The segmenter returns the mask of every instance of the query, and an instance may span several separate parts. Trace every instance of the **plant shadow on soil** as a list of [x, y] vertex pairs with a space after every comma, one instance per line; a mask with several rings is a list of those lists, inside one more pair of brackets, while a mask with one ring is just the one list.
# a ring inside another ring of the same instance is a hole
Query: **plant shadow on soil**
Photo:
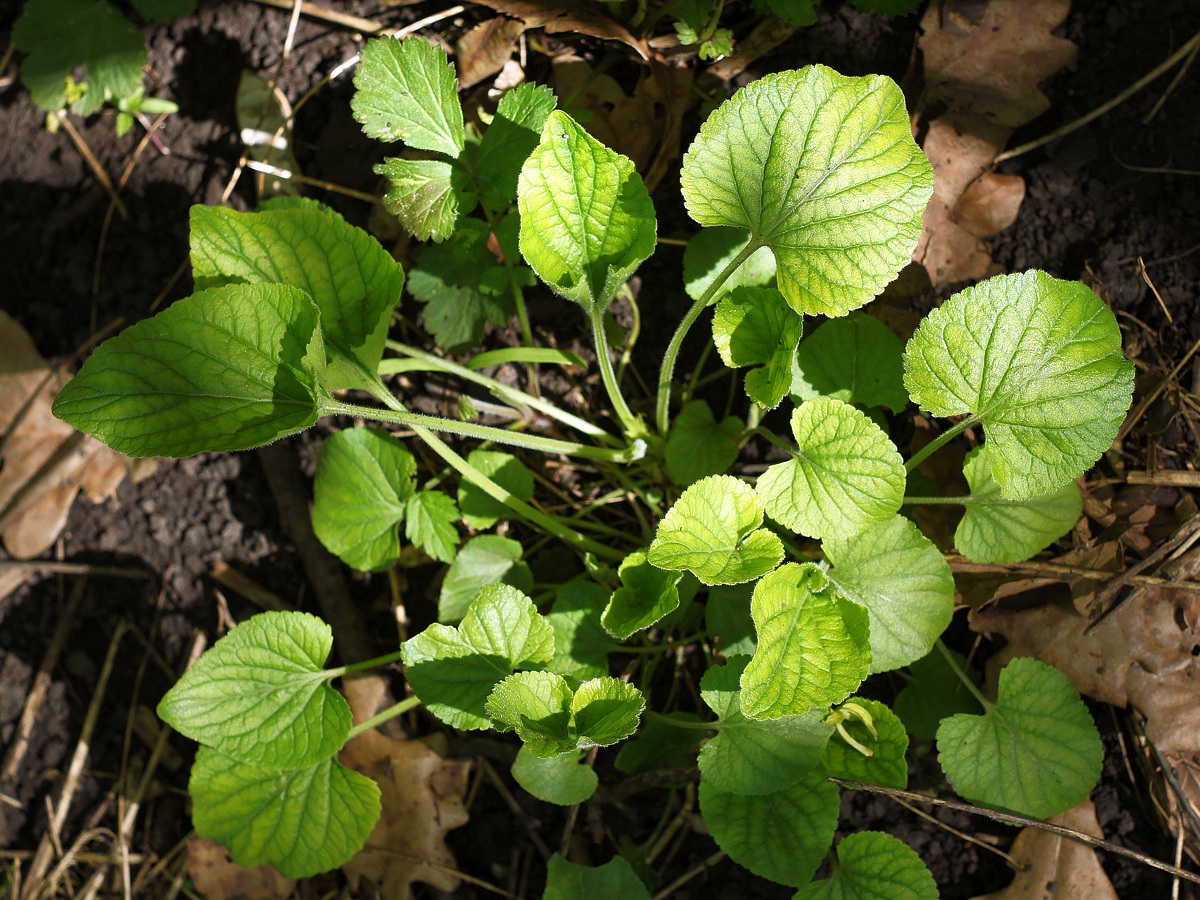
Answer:
[[[191, 290], [187, 275], [170, 284], [187, 253], [187, 210], [192, 203], [216, 203], [240, 152], [233, 99], [242, 67], [269, 73], [286, 31], [287, 13], [246, 4], [204, 2], [192, 17], [149, 30], [152, 66], [182, 109], [162, 129], [171, 157], [149, 149], [125, 188], [130, 220], [112, 219], [95, 295], [91, 280], [107, 199], [64, 136], [45, 133], [42, 115], [15, 86], [0, 93], [0, 269], [6, 276], [4, 307], [26, 326], [44, 355], [57, 363], [113, 317], [138, 320], [161, 293], [167, 303]], [[290, 602], [306, 603], [301, 562], [278, 525], [273, 499], [254, 454], [207, 454], [191, 460], [162, 462], [150, 481], [122, 485], [111, 503], [77, 502], [61, 540], [65, 560], [135, 566], [152, 574], [151, 582], [92, 577], [15, 786], [0, 786], [24, 804], [25, 813], [0, 804], [11, 847], [33, 847], [45, 826], [44, 804], [76, 741], [111, 634], [122, 618], [145, 627], [160, 608], [156, 647], [168, 665], [179, 665], [196, 627], [215, 637], [221, 601], [208, 573], [216, 560], [231, 564]], [[1036, 264], [1062, 277], [1093, 276], [1116, 308], [1151, 325], [1162, 359], [1175, 359], [1200, 333], [1194, 302], [1200, 280], [1200, 228], [1195, 219], [1200, 183], [1195, 177], [1133, 171], [1125, 165], [1200, 168], [1200, 75], [1194, 71], [1177, 88], [1151, 127], [1140, 125], [1163, 81], [1059, 146], [1015, 160], [1004, 168], [1028, 179], [1028, 194], [1017, 224], [994, 240], [996, 260], [1013, 272]], [[1078, 5], [1063, 31], [1080, 45], [1079, 60], [1049, 83], [1052, 110], [1014, 137], [1014, 145], [1057, 127], [1120, 91], [1200, 27], [1200, 11], [1185, 0], [1107, 3]], [[909, 841], [931, 867], [946, 898], [965, 897], [1002, 888], [1010, 874], [1001, 858], [960, 840], [879, 796], [845, 793], [839, 834], [876, 827]], [[881, 71], [900, 79], [907, 66], [917, 23], [828, 8], [819, 21], [764, 61], [757, 74], [820, 60], [851, 74]], [[46, 577], [0, 600], [0, 742], [6, 746], [73, 579]], [[320, 94], [298, 119], [296, 145], [304, 171], [363, 191], [375, 188], [371, 167], [385, 150], [364, 138], [348, 112], [349, 82], [345, 80]], [[1107, 750], [1104, 777], [1093, 796], [1107, 837], [1166, 860], [1174, 850], [1141, 806], [1146, 792], [1127, 777], [1111, 711], [1093, 705]], [[128, 636], [112, 683], [69, 828], [77, 828], [107, 792], [121, 763], [125, 724], [141, 647]], [[466, 824], [447, 838], [465, 872], [490, 880], [511, 865], [514, 842], [526, 843], [521, 826], [485, 781]], [[666, 246], [637, 276], [644, 328], [634, 361], [643, 374], [652, 372], [687, 301], [681, 291], [679, 249]], [[602, 863], [612, 853], [605, 834], [643, 840], [663, 813], [663, 793], [638, 794], [626, 807], [583, 810], [574, 848]], [[359, 48], [354, 39], [304, 20], [283, 86], [291, 98]], [[676, 897], [784, 898], [793, 890], [768, 884], [725, 859], [677, 892]], [[186, 804], [178, 791], [166, 791], [156, 803], [144, 849], [163, 854], [188, 831]], [[587, 333], [576, 308], [537, 294], [529, 299], [536, 327], [565, 345]], [[109, 173], [122, 171], [139, 136], [113, 137], [111, 113], [88, 122], [82, 133]], [[1170, 879], [1129, 861], [1103, 856], [1120, 896], [1167, 896]], [[356, 580], [354, 590], [380, 635], [393, 633], [385, 579]], [[694, 230], [683, 211], [676, 178], [656, 190], [661, 234], [675, 236]], [[715, 851], [710, 838], [690, 832], [675, 853], [666, 877], [674, 878]], [[939, 810], [937, 817], [954, 828], [1007, 844], [1014, 831], [964, 814]], [[516, 793], [550, 845], [557, 846], [567, 815]], [[436, 594], [434, 566], [409, 573], [415, 607]], [[151, 664], [138, 701], [153, 707], [168, 680]], [[706, 338], [703, 322], [686, 343], [679, 371], [688, 371]], [[360, 225], [366, 212], [357, 202], [335, 197], [331, 205]], [[1139, 254], [1175, 323], [1169, 324], [1135, 262]], [[298, 441], [309, 475], [317, 441], [311, 435]], [[20, 4], [0, 5], [0, 31], [7, 31]], [[248, 178], [232, 199], [241, 209], [253, 204]], [[348, 8], [361, 15], [383, 15], [379, 5], [361, 0]], [[615, 781], [608, 751], [598, 758], [602, 783]], [[231, 595], [227, 602], [236, 619], [254, 609]], [[183, 767], [162, 777], [177, 789], [187, 782]]]

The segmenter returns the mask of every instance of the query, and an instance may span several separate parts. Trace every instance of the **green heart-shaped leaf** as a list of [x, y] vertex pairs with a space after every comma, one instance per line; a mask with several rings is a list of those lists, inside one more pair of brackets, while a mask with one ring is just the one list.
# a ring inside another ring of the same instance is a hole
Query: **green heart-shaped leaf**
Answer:
[[650, 900], [650, 894], [628, 861], [619, 855], [597, 868], [569, 862], [557, 853], [550, 858], [547, 869], [547, 883], [542, 900], [597, 900], [601, 898], [620, 898], [624, 900]]
[[822, 396], [865, 407], [885, 406], [898, 413], [904, 409], [909, 400], [903, 385], [903, 344], [898, 336], [881, 321], [865, 313], [855, 312], [844, 318], [827, 321], [802, 342], [797, 350], [790, 392], [799, 402]]
[[813, 882], [801, 889], [792, 900], [938, 900], [939, 894], [936, 881], [915, 850], [890, 834], [867, 831], [847, 836], [836, 848], [837, 862], [829, 878]]
[[835, 715], [844, 716], [841, 727], [862, 747], [869, 751], [868, 756], [858, 747], [852, 746], [841, 733], [834, 734], [824, 748], [823, 765], [827, 773], [837, 778], [903, 789], [908, 785], [908, 770], [906, 756], [909, 742], [907, 730], [894, 712], [881, 702], [854, 697], [848, 703], [865, 710], [871, 719], [871, 728], [858, 717], [839, 712]]
[[681, 576], [650, 565], [644, 552], [638, 551], [627, 556], [618, 568], [622, 586], [612, 593], [601, 619], [604, 629], [614, 637], [623, 641], [635, 633], [649, 627], [679, 607], [680, 598], [677, 584]]
[[730, 367], [759, 366], [745, 375], [745, 389], [750, 398], [765, 409], [774, 409], [787, 394], [791, 385], [794, 356], [803, 330], [803, 318], [791, 309], [777, 290], [765, 288], [741, 287], [733, 290], [717, 304], [713, 320], [713, 340], [724, 363]]
[[664, 456], [669, 474], [676, 483], [685, 486], [709, 475], [723, 474], [736, 460], [739, 452], [738, 442], [743, 426], [742, 420], [728, 415], [718, 424], [707, 402], [693, 399], [685, 405], [676, 418], [668, 435], [664, 450]]
[[578, 750], [551, 757], [540, 757], [534, 754], [526, 747], [522, 745], [511, 768], [512, 775], [519, 785], [539, 800], [561, 806], [571, 806], [582, 803], [594, 794], [598, 784], [598, 778], [594, 770], [582, 761], [583, 751]]

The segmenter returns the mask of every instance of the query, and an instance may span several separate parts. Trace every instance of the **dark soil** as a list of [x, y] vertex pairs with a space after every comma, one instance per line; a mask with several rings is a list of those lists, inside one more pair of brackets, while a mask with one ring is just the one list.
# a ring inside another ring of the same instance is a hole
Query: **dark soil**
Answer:
[[[2, 306], [24, 324], [45, 356], [57, 363], [117, 317], [131, 323], [192, 290], [186, 263], [188, 206], [218, 203], [241, 150], [233, 102], [242, 69], [270, 76], [287, 31], [287, 12], [247, 2], [202, 2], [197, 13], [166, 26], [148, 26], [154, 94], [174, 99], [181, 108], [158, 132], [170, 155], [147, 146], [121, 191], [130, 216], [103, 227], [108, 199], [64, 133], [50, 134], [18, 83], [0, 90], [0, 270], [5, 280]], [[111, 503], [77, 502], [61, 540], [63, 560], [131, 567], [149, 574], [149, 581], [93, 575], [38, 720], [33, 745], [15, 781], [0, 788], [21, 806], [0, 802], [0, 835], [9, 849], [35, 848], [46, 824], [45, 807], [74, 748], [111, 635], [122, 620], [149, 632], [165, 666], [178, 667], [197, 628], [213, 641], [222, 631], [225, 608], [239, 619], [256, 610], [207, 577], [215, 562], [227, 563], [298, 607], [313, 607], [301, 560], [284, 533], [257, 456], [244, 453], [163, 462], [147, 482], [123, 484]], [[1194, 300], [1200, 284], [1200, 119], [1200, 70], [1191, 70], [1149, 124], [1141, 122], [1166, 86], [1168, 77], [1060, 143], [1012, 161], [1004, 169], [1025, 176], [1029, 191], [1016, 224], [994, 240], [995, 257], [1008, 271], [1034, 267], [1095, 284], [1149, 349], [1148, 365], [1168, 368], [1200, 335]], [[1124, 89], [1200, 28], [1200, 7], [1190, 0], [1080, 2], [1062, 32], [1080, 46], [1079, 59], [1047, 84], [1052, 110], [1014, 137], [1014, 145], [1062, 126]], [[819, 22], [762, 62], [760, 72], [820, 61], [852, 74], [879, 72], [901, 79], [910, 64], [917, 17], [893, 21], [827, 3]], [[878, 796], [845, 792], [841, 831], [889, 830], [918, 850], [949, 899], [1001, 889], [1011, 876], [1002, 859]], [[0, 600], [0, 745], [7, 747], [37, 668], [75, 581], [46, 576]], [[349, 114], [350, 82], [345, 77], [319, 93], [298, 118], [295, 146], [305, 173], [366, 192], [377, 186], [371, 168], [384, 149], [364, 138]], [[143, 646], [126, 636], [116, 676], [109, 686], [70, 829], [74, 834], [112, 786], [121, 764], [128, 711], [136, 703], [153, 706], [169, 682], [155, 662], [137, 682]], [[1108, 752], [1103, 780], [1093, 795], [1101, 825], [1109, 839], [1166, 860], [1175, 849], [1144, 810], [1145, 786], [1131, 782], [1121, 758], [1112, 713], [1095, 707]], [[504, 880], [515, 842], [526, 848], [524, 829], [485, 781], [473, 803], [471, 823], [448, 836], [463, 871], [488, 881]], [[638, 794], [620, 813], [608, 807], [581, 810], [575, 850], [603, 863], [612, 853], [607, 837], [645, 840], [670, 802], [678, 811], [681, 791]], [[645, 322], [637, 363], [651, 372], [686, 301], [676, 248], [665, 247], [658, 262], [639, 273]], [[280, 85], [292, 100], [361, 46], [359, 37], [304, 18]], [[161, 772], [162, 790], [137, 852], [165, 853], [190, 830], [184, 803], [185, 769]], [[791, 897], [793, 890], [771, 885], [724, 859], [676, 892], [676, 897]], [[111, 111], [80, 125], [85, 140], [114, 180], [125, 170], [141, 134], [116, 139]], [[1105, 866], [1122, 897], [1168, 896], [1170, 879], [1147, 868], [1106, 855]], [[390, 634], [386, 579], [356, 581], [354, 591], [379, 634]], [[664, 880], [674, 879], [715, 852], [711, 839], [691, 832], [670, 854]], [[533, 298], [532, 315], [564, 347], [581, 336], [584, 322]], [[668, 179], [656, 193], [662, 234], [683, 235], [691, 230], [678, 197], [678, 182]], [[942, 810], [935, 817], [958, 830], [1006, 847], [1014, 832], [985, 819]], [[392, 24], [416, 18], [412, 9], [358, 0], [337, 7]], [[565, 813], [524, 799], [550, 846], [558, 846]], [[320, 196], [354, 221], [365, 225], [367, 211], [359, 201]], [[913, 787], [938, 789], [934, 766], [914, 757]], [[5, 44], [21, 3], [0, 0], [0, 44]], [[229, 202], [243, 210], [255, 202], [249, 178], [242, 179]], [[685, 349], [684, 366], [702, 344], [699, 327]], [[597, 765], [606, 784], [616, 777], [603, 753]], [[299, 441], [310, 475], [314, 438]], [[1142, 171], [1130, 167], [1193, 170], [1193, 175]], [[464, 25], [453, 19], [444, 24], [452, 38]], [[460, 896], [486, 896], [464, 885]], [[134, 756], [147, 754], [135, 737]]]

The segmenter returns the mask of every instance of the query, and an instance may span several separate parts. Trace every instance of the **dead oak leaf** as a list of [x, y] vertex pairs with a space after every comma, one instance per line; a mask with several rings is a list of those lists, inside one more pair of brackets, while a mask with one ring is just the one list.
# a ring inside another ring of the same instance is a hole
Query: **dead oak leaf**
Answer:
[[590, 9], [576, 2], [556, 2], [552, 0], [475, 0], [478, 4], [488, 7], [506, 16], [522, 20], [527, 29], [542, 28], [549, 34], [564, 33], [575, 33], [607, 40], [619, 41], [634, 49], [645, 61], [650, 59], [650, 50], [644, 41], [636, 37], [618, 22], [596, 10]]
[[[1026, 827], [1017, 835], [1009, 854], [1023, 866], [1009, 886], [1000, 891], [974, 898], [974, 900], [1073, 900], [1078, 897], [1093, 900], [1118, 900], [1118, 896], [1092, 848], [1067, 838], [1036, 827]], [[1085, 800], [1078, 805], [1050, 819], [1051, 823], [1103, 838], [1092, 801]]]
[[[461, 880], [454, 874], [455, 860], [445, 842], [445, 833], [466, 823], [469, 817], [464, 802], [471, 763], [445, 759], [446, 740], [440, 733], [418, 740], [399, 740], [372, 729], [348, 743], [339, 756], [341, 763], [376, 780], [381, 792], [382, 813], [363, 849], [342, 866], [356, 897], [363, 878], [377, 884], [382, 896], [399, 900], [409, 896], [412, 883], [420, 880], [446, 892], [457, 890]], [[359, 689], [348, 696], [356, 723], [376, 713], [376, 705], [369, 698], [376, 685], [362, 681]], [[385, 691], [380, 679], [376, 692]]]
[[481, 23], [464, 34], [455, 44], [455, 55], [460, 87], [464, 89], [474, 85], [502, 70], [515, 51], [518, 39], [525, 30], [525, 25], [521, 20], [499, 16]]
[[1051, 0], [1033, 5], [1022, 0], [992, 0], [984, 5], [970, 0], [951, 0], [931, 5], [924, 18], [919, 43], [924, 63], [924, 89], [919, 101], [917, 118], [925, 123], [923, 146], [935, 171], [934, 195], [924, 215], [922, 236], [912, 258], [926, 267], [934, 286], [981, 278], [998, 272], [985, 240], [1013, 223], [1025, 194], [1023, 179], [989, 172], [993, 161], [1016, 127], [1043, 113], [1050, 103], [1037, 85], [1069, 62], [1077, 51], [1073, 43], [1051, 34], [1069, 12], [1069, 0]]
[[153, 463], [129, 459], [54, 417], [51, 411], [53, 398], [69, 378], [63, 373], [53, 372], [38, 352], [27, 332], [8, 314], [0, 310], [0, 434], [4, 435], [0, 473], [0, 534], [9, 553], [16, 558], [33, 558], [50, 547], [65, 525], [72, 502], [81, 489], [93, 503], [111, 496], [130, 471], [141, 477], [152, 471]]
[[194, 834], [188, 839], [186, 847], [188, 873], [198, 892], [208, 900], [285, 900], [293, 895], [295, 881], [284, 877], [268, 864], [248, 869], [232, 861], [226, 848], [220, 844]]

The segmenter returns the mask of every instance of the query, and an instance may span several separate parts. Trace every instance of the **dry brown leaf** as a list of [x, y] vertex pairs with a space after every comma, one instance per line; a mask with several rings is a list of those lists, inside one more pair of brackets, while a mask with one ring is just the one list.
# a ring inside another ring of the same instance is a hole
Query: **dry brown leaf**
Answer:
[[479, 24], [461, 37], [455, 45], [455, 55], [460, 87], [466, 89], [502, 70], [516, 49], [518, 39], [526, 27], [521, 20], [499, 16]]
[[194, 835], [187, 841], [188, 873], [200, 894], [208, 900], [284, 900], [292, 895], [295, 882], [280, 875], [273, 867], [266, 865], [249, 869], [232, 862], [225, 847], [213, 841]]
[[[420, 740], [399, 740], [372, 729], [353, 740], [341, 751], [340, 762], [376, 780], [381, 790], [382, 813], [363, 850], [342, 866], [355, 896], [360, 896], [359, 879], [366, 879], [378, 885], [384, 897], [400, 900], [409, 896], [413, 881], [425, 882], [444, 892], [454, 891], [460, 885], [454, 858], [444, 841], [446, 832], [469, 821], [463, 798], [467, 790], [470, 762], [445, 760], [446, 741], [440, 733]], [[378, 704], [370, 699], [373, 692], [380, 697], [384, 688], [365, 683], [350, 700], [356, 723], [374, 714]]]
[[549, 34], [562, 33], [573, 33], [622, 42], [634, 49], [644, 59], [649, 61], [651, 54], [645, 41], [635, 37], [622, 25], [599, 11], [587, 8], [576, 2], [556, 2], [552, 0], [475, 0], [480, 5], [486, 6], [504, 15], [523, 20], [527, 29], [542, 28]]
[[[1025, 827], [1015, 840], [1009, 854], [1024, 866], [1007, 888], [997, 892], [974, 898], [974, 900], [1092, 900], [1120, 900], [1092, 848], [1069, 839], [1035, 827]], [[1103, 838], [1091, 800], [1085, 800], [1079, 805], [1050, 819], [1052, 823]]]
[[924, 232], [913, 257], [925, 266], [934, 285], [981, 278], [998, 272], [984, 239], [1013, 224], [1023, 198], [1025, 185], [1020, 177], [991, 174], [992, 161], [1007, 142], [1014, 129], [1041, 114], [1050, 104], [1037, 85], [1074, 58], [1075, 44], [1051, 34], [1069, 12], [1070, 0], [1030, 3], [1025, 0], [994, 0], [982, 4], [973, 0], [948, 0], [930, 6], [923, 20], [920, 44], [924, 62], [924, 89], [918, 105], [918, 118], [927, 120], [923, 146], [936, 172], [934, 194], [924, 217]]
[[135, 462], [55, 418], [50, 410], [53, 398], [68, 379], [64, 374], [52, 372], [36, 349], [27, 332], [10, 316], [0, 309], [0, 433], [5, 435], [0, 483], [0, 534], [9, 553], [16, 558], [35, 558], [51, 546], [65, 524], [72, 502], [81, 488], [93, 503], [111, 496]]
[[1084, 630], [1089, 621], [1068, 601], [1024, 609], [996, 607], [980, 610], [971, 617], [973, 630], [1003, 635], [1010, 643], [989, 662], [989, 670], [998, 668], [1015, 656], [1033, 656], [1063, 671], [1081, 691], [1094, 698], [1121, 707], [1131, 705], [1146, 718], [1146, 737], [1164, 753], [1200, 754], [1200, 703], [1196, 702], [1200, 678], [1200, 658], [1193, 654], [1200, 646], [1200, 594], [1159, 587], [1143, 587], [1120, 605], [1088, 634]]

